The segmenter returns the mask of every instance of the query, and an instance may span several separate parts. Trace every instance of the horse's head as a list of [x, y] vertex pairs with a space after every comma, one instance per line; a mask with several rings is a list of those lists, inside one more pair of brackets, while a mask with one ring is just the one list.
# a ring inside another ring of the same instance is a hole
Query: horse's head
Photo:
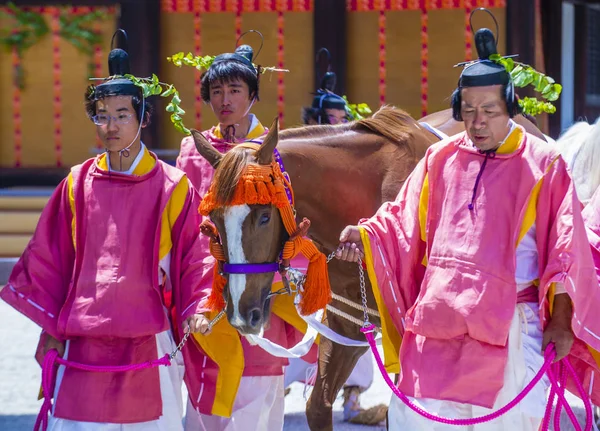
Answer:
[[226, 283], [223, 287], [222, 298], [226, 304], [226, 313], [230, 324], [243, 334], [257, 334], [268, 319], [271, 288], [283, 245], [288, 238], [277, 203], [272, 196], [277, 187], [280, 194], [282, 184], [276, 184], [280, 179], [273, 176], [273, 153], [278, 141], [278, 124], [276, 120], [259, 148], [246, 145], [239, 145], [223, 155], [197, 131], [192, 132], [198, 152], [216, 169], [212, 185], [201, 206], [201, 212], [209, 216], [217, 229], [222, 247], [224, 264], [222, 268]]

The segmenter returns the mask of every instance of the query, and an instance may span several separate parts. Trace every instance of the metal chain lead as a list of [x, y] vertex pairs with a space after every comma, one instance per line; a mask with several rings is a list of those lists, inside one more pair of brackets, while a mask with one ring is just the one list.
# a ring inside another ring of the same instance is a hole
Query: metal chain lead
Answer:
[[336, 251], [334, 251], [330, 253], [327, 258], [326, 262], [328, 265], [335, 256], [336, 252]]
[[226, 303], [223, 309], [209, 322], [208, 326], [208, 330], [210, 331], [218, 321], [222, 319], [225, 315], [225, 311], [227, 307], [227, 303]]
[[[169, 355], [170, 360], [174, 359], [178, 352], [180, 352], [187, 341], [191, 334], [189, 324], [184, 331], [184, 335], [179, 343], [176, 347], [174, 351]], [[226, 305], [225, 308], [216, 315], [208, 324], [208, 331], [210, 331], [215, 324], [224, 317], [225, 313]]]
[[[363, 327], [366, 327], [370, 325], [369, 316], [369, 308], [367, 302], [366, 288], [366, 284], [363, 266], [363, 262], [361, 257], [359, 255], [358, 262], [359, 276], [361, 299], [362, 301], [364, 322]], [[335, 257], [336, 251], [333, 251], [328, 255], [327, 260], [327, 265]]]
[[[296, 285], [296, 289], [294, 293], [297, 291], [301, 291], [303, 290], [303, 286], [306, 279], [306, 274], [303, 274], [299, 277], [291, 271], [300, 272], [293, 268], [289, 268], [289, 272], [293, 274], [293, 275], [294, 276], [290, 277], [290, 281]], [[336, 251], [332, 251], [327, 257], [326, 264], [329, 264], [333, 259], [335, 257]]]
[[364, 323], [363, 327], [366, 327], [370, 325], [368, 310], [367, 298], [366, 291], [366, 285], [363, 266], [361, 257], [358, 258], [360, 290], [363, 308], [364, 319]]
[[185, 332], [183, 337], [180, 342], [177, 346], [175, 350], [169, 355], [170, 360], [173, 360], [177, 354], [177, 353], [181, 351], [187, 340], [191, 334], [189, 325], [188, 325], [184, 332]]

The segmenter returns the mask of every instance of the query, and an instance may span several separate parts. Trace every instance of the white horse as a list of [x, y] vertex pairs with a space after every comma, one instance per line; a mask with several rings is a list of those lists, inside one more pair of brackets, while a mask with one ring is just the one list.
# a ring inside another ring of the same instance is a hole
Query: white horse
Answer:
[[[598, 117], [593, 125], [583, 121], [577, 122], [564, 132], [555, 143], [559, 151], [569, 167], [575, 186], [576, 192], [581, 202], [585, 205], [587, 204], [600, 184], [600, 117]], [[594, 430], [598, 430], [597, 426], [600, 422], [600, 407], [594, 406], [595, 425]]]
[[577, 194], [581, 202], [585, 205], [590, 199], [600, 184], [600, 116], [593, 125], [583, 121], [576, 123], [564, 132], [556, 142], [557, 147], [565, 160], [571, 172], [572, 177], [574, 181]]

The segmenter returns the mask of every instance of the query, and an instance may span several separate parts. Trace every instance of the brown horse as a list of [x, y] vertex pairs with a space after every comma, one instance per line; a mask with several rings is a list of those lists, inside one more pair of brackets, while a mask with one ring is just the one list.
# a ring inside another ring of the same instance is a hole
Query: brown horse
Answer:
[[[404, 111], [390, 107], [383, 107], [370, 118], [336, 126], [324, 125], [278, 131], [276, 122], [258, 151], [238, 146], [222, 156], [197, 131], [193, 132], [197, 149], [216, 169], [215, 178], [224, 202], [230, 197], [245, 167], [254, 164], [270, 165], [276, 146], [279, 151], [292, 184], [296, 199], [297, 220], [307, 217], [312, 223], [309, 235], [324, 253], [328, 254], [338, 247], [340, 233], [344, 227], [374, 214], [381, 204], [394, 199], [405, 181], [425, 152], [438, 138], [422, 127]], [[262, 263], [276, 261], [283, 242], [287, 237], [277, 210], [269, 206], [251, 205], [235, 205], [210, 213], [224, 241], [225, 256], [236, 263]], [[311, 430], [332, 430], [332, 406], [339, 391], [366, 347], [351, 347], [340, 345], [322, 336], [320, 344], [318, 371], [314, 389], [307, 404], [307, 418]], [[253, 333], [267, 318], [273, 275], [249, 275], [244, 280], [231, 274], [225, 291], [228, 321], [242, 333]], [[356, 265], [333, 259], [328, 266], [332, 292], [360, 304], [359, 280]], [[349, 338], [364, 341], [359, 326], [328, 312], [325, 324], [334, 331]], [[360, 319], [363, 313], [333, 299], [333, 307]], [[377, 308], [370, 286], [367, 284], [367, 300], [369, 308]], [[380, 323], [375, 317], [372, 322], [379, 327]]]

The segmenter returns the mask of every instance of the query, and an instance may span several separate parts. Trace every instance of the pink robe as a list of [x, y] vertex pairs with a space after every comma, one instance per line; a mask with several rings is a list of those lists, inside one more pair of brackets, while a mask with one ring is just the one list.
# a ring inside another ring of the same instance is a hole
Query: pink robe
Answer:
[[600, 188], [598, 188], [592, 196], [582, 213], [589, 237], [594, 263], [599, 280], [600, 280]]
[[[201, 198], [207, 193], [213, 178], [214, 168], [200, 155], [195, 146], [193, 138], [188, 136], [182, 140], [181, 144], [180, 153], [176, 161], [176, 167], [180, 169], [187, 175], [195, 189], [197, 190]], [[215, 127], [203, 132], [203, 134], [208, 141], [212, 143], [215, 148], [222, 153], [226, 153], [236, 145], [219, 138], [214, 133]]]
[[[196, 396], [190, 396], [193, 406], [203, 414], [210, 415], [215, 396], [218, 365], [207, 356], [198, 344], [194, 342], [193, 349], [184, 349], [186, 364], [186, 382], [190, 394], [200, 394]], [[177, 167], [185, 172], [201, 197], [208, 192], [213, 177], [214, 169], [197, 151], [192, 137], [187, 137], [182, 140], [180, 154], [177, 159]], [[259, 347], [250, 345], [246, 339], [242, 336], [241, 341], [244, 354], [244, 365], [243, 376], [281, 376], [285, 367], [290, 363], [286, 358], [274, 357]], [[264, 336], [275, 343], [289, 347], [301, 339], [301, 334], [277, 316], [272, 314], [270, 320], [269, 328], [265, 332]], [[229, 143], [215, 136], [214, 128], [202, 133], [222, 154], [233, 148], [234, 144]], [[316, 348], [311, 355], [314, 360]], [[266, 132], [258, 140], [263, 140]]]
[[[586, 231], [588, 236], [597, 279], [600, 284], [600, 187], [594, 193], [582, 212], [583, 219], [586, 226]], [[579, 378], [587, 384], [586, 386], [593, 384], [594, 373], [597, 379], [600, 372], [600, 365], [596, 363], [600, 360], [600, 354], [596, 351], [592, 351], [593, 357], [587, 355], [589, 349], [585, 349], [585, 346], [579, 345], [578, 350], [580, 353], [575, 361], [576, 368], [579, 374]], [[594, 388], [593, 395], [593, 399], [595, 406], [600, 405], [600, 390]], [[573, 386], [570, 391], [574, 391]]]
[[[76, 236], [72, 236], [72, 216], [67, 178], [58, 186], [44, 209], [33, 237], [13, 270], [7, 285], [0, 293], [1, 298], [42, 327], [47, 333], [60, 340], [70, 340], [68, 360], [94, 365], [127, 365], [157, 359], [156, 335], [171, 328], [163, 299], [164, 289], [173, 289], [173, 297], [187, 313], [177, 316], [178, 326], [193, 312], [202, 311], [198, 304], [210, 286], [210, 266], [212, 259], [207, 252], [207, 240], [199, 236], [198, 196], [189, 182], [185, 201], [171, 232], [170, 266], [168, 287], [159, 285], [159, 253], [163, 212], [174, 190], [180, 181], [187, 181], [180, 171], [158, 160], [150, 153], [155, 161], [153, 168], [143, 176], [125, 175], [101, 169], [97, 163], [101, 156], [72, 168]], [[145, 422], [157, 419], [162, 413], [158, 368], [121, 373], [103, 373], [85, 372], [66, 367], [56, 402], [53, 416], [76, 421], [123, 423]]]
[[[468, 208], [484, 156], [477, 151], [463, 133], [431, 146], [394, 201], [384, 204], [372, 218], [362, 223], [369, 237], [378, 285], [396, 328], [403, 337], [400, 352], [401, 376], [398, 387], [409, 396], [467, 403], [491, 408], [502, 385], [507, 355], [507, 336], [517, 301], [517, 288], [515, 278], [516, 246], [534, 188], [538, 183], [537, 203], [533, 200], [539, 258], [539, 299], [542, 325], [548, 324], [548, 291], [552, 282], [563, 282], [574, 304], [573, 328], [577, 341], [570, 355], [588, 389], [591, 367], [597, 368], [585, 344], [600, 349], [600, 322], [595, 315], [600, 306], [600, 293], [574, 186], [561, 157], [544, 142], [526, 133], [514, 151], [488, 159], [477, 189], [472, 212]], [[428, 180], [427, 212], [423, 215], [421, 197], [426, 176]], [[425, 230], [421, 230], [420, 217], [424, 217]], [[594, 398], [600, 394], [593, 388]]]

